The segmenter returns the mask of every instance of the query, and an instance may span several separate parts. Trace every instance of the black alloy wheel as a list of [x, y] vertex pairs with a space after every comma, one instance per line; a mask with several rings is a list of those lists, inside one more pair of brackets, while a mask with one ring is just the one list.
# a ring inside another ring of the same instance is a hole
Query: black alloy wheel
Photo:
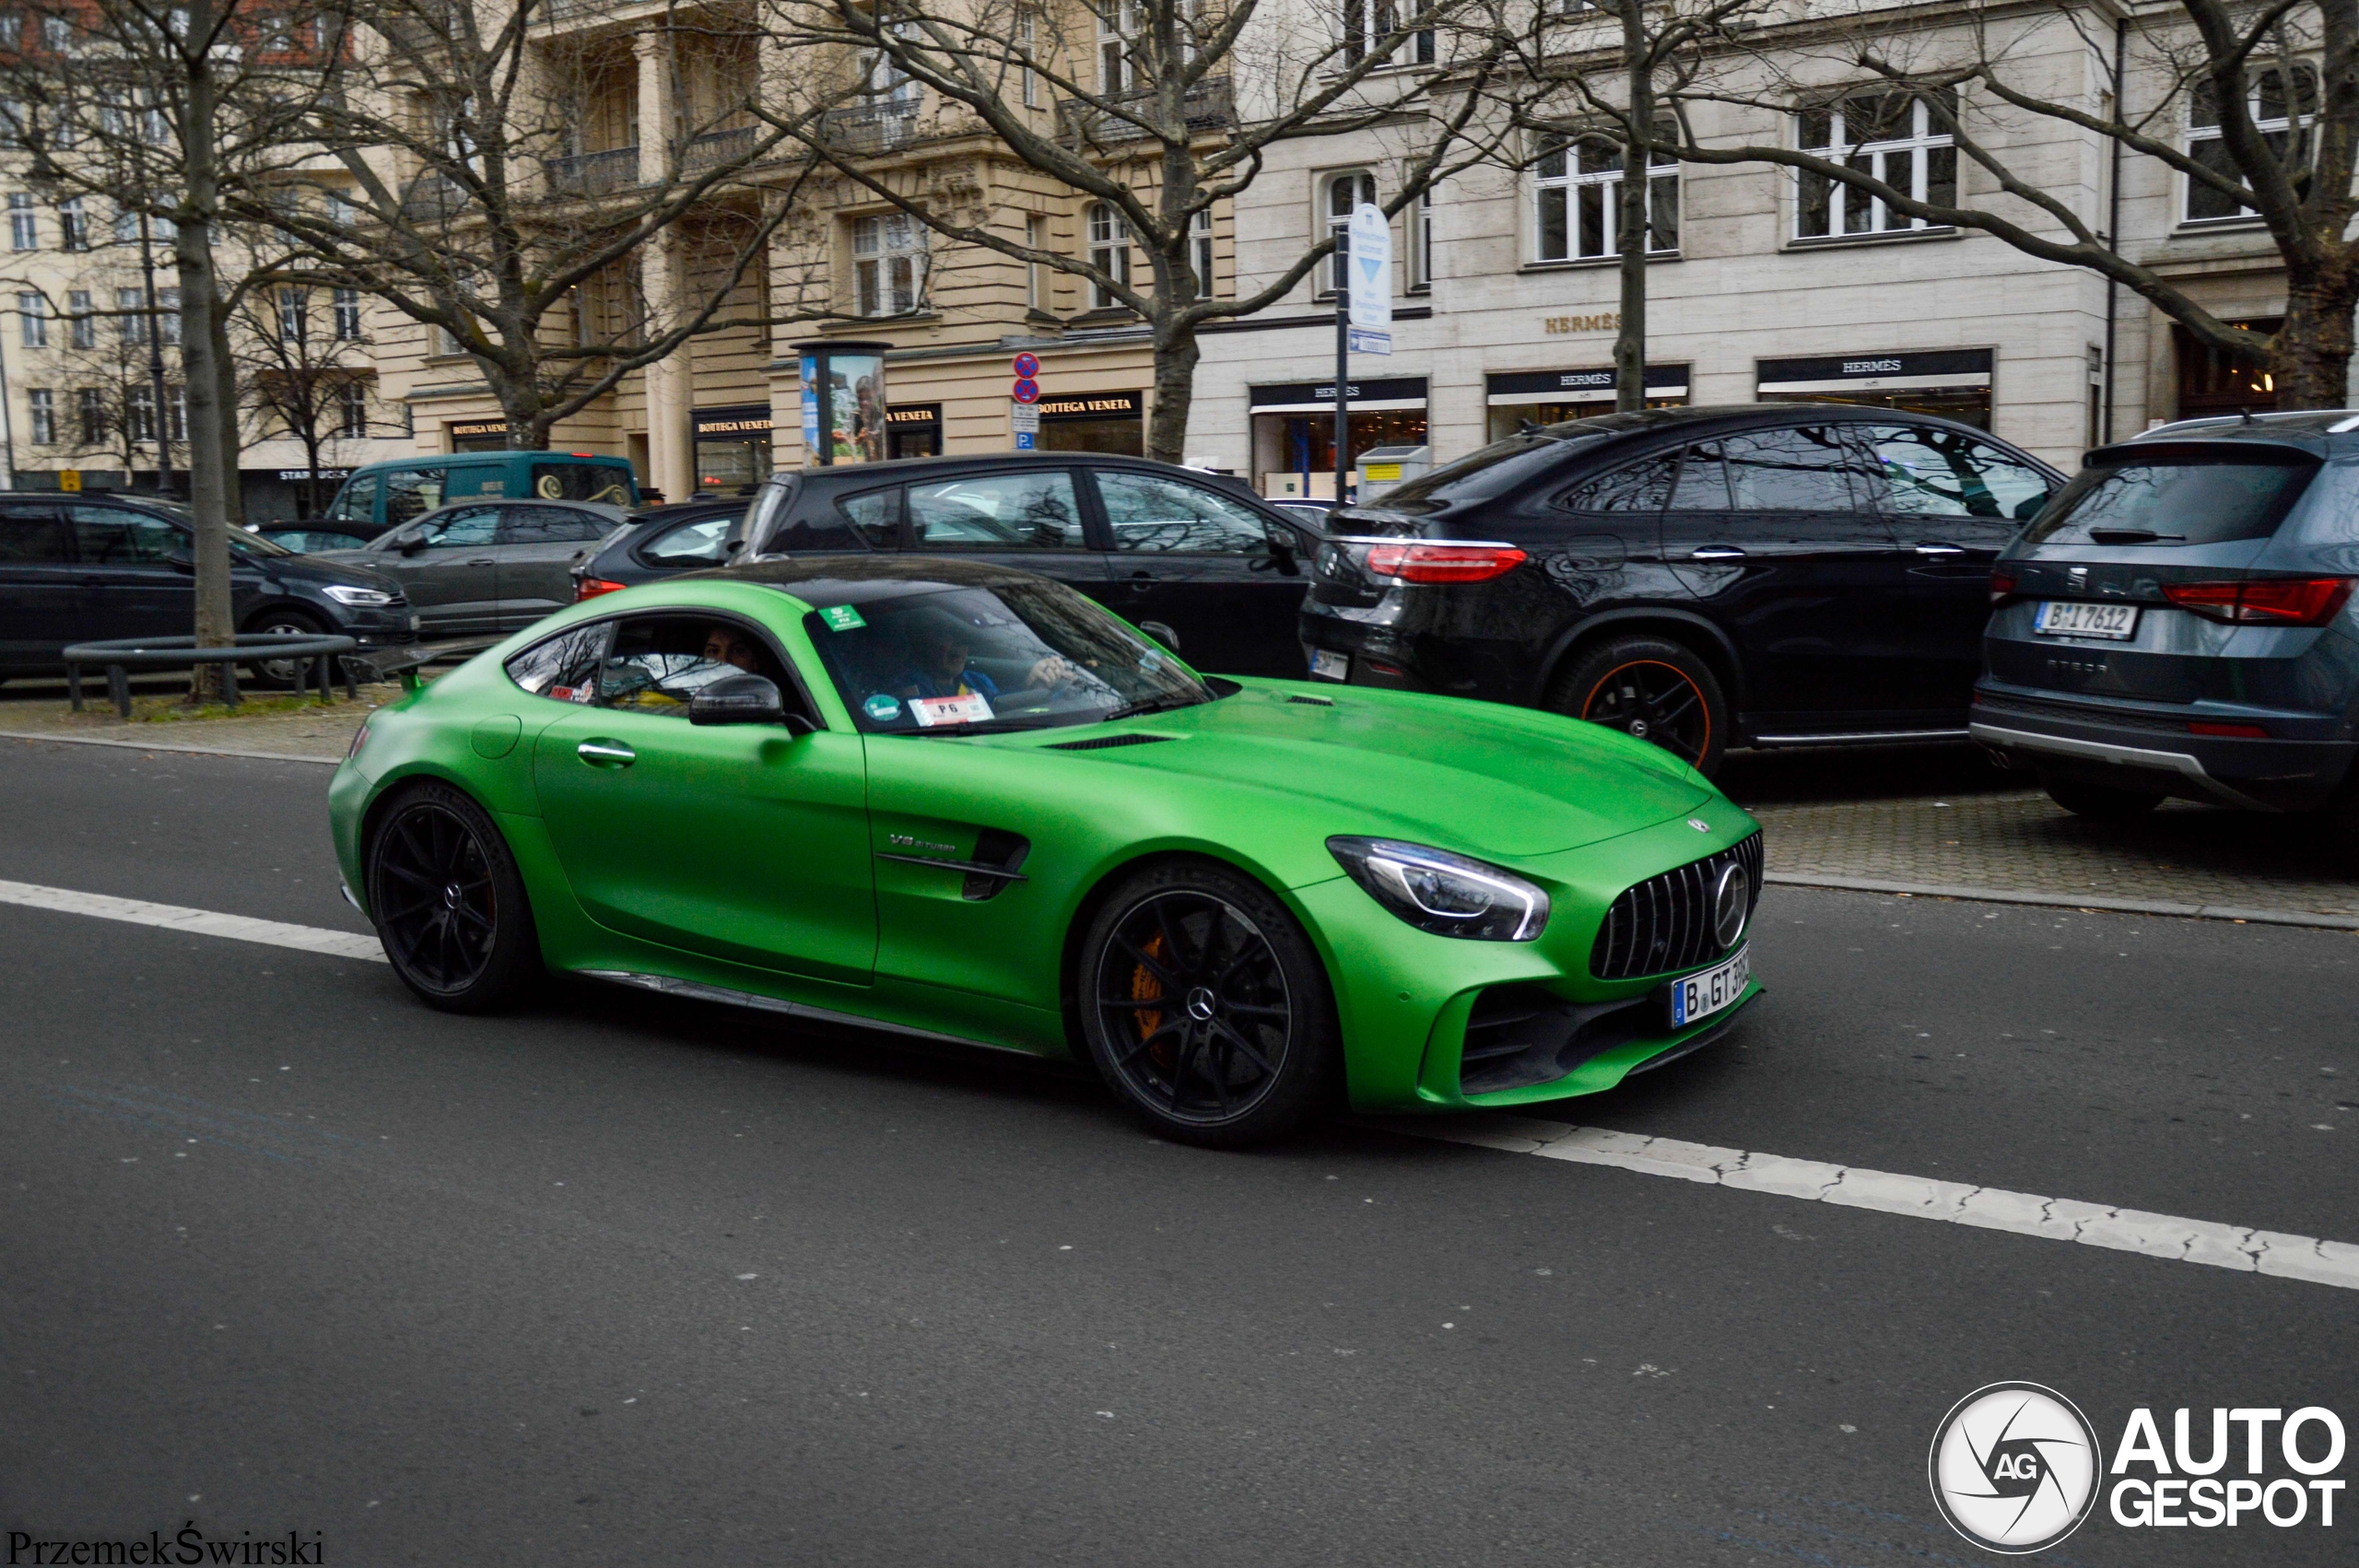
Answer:
[[[304, 677], [305, 666], [313, 661], [287, 658], [257, 660], [247, 666], [252, 685], [262, 689], [294, 690]], [[319, 621], [300, 611], [280, 609], [265, 611], [245, 628], [248, 632], [312, 637], [324, 634]]]
[[1085, 1034], [1094, 1059], [1110, 1084], [1156, 1131], [1181, 1141], [1227, 1147], [1275, 1136], [1302, 1121], [1332, 1081], [1335, 1053], [1331, 999], [1316, 953], [1289, 914], [1258, 884], [1223, 867], [1186, 865], [1151, 871], [1125, 884], [1100, 910], [1085, 944], [1082, 977]]
[[1726, 744], [1728, 719], [1719, 683], [1704, 661], [1684, 646], [1659, 638], [1626, 638], [1605, 644], [1584, 656], [1556, 682], [1550, 706], [1557, 711], [1625, 732], [1661, 747], [1708, 775], [1716, 770]]
[[417, 787], [386, 809], [370, 840], [366, 865], [370, 907], [390, 962], [405, 985], [432, 1006], [456, 1012], [481, 1012], [514, 996], [537, 959], [537, 942], [528, 901], [511, 855], [487, 815], [468, 796], [440, 784]]

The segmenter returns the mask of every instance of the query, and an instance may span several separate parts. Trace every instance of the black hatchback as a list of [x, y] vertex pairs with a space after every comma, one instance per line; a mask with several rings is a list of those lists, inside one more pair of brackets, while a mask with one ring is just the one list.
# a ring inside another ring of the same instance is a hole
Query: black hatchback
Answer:
[[1203, 672], [1301, 678], [1305, 668], [1296, 626], [1316, 532], [1277, 511], [1237, 479], [1139, 459], [1082, 451], [900, 460], [777, 474], [759, 490], [730, 556], [733, 563], [803, 553], [866, 550], [932, 554], [1021, 568], [1065, 582], [1137, 626], [1157, 623], [1177, 637], [1175, 651]]
[[1828, 404], [1768, 404], [1620, 414], [1543, 427], [1494, 444], [1332, 519], [1299, 626], [1313, 677], [1536, 706], [1619, 728], [1661, 744], [1709, 774], [1726, 748], [1966, 736], [1993, 560], [2065, 479], [2054, 469], [1974, 427], [1905, 411]]

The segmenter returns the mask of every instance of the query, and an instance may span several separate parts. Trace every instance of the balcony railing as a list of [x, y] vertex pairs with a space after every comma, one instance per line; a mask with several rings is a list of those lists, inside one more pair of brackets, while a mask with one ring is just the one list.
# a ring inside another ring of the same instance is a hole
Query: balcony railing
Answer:
[[472, 200], [464, 188], [439, 170], [430, 170], [420, 175], [404, 194], [400, 212], [405, 219], [431, 221], [450, 218], [467, 209]]
[[709, 133], [689, 139], [681, 149], [681, 167], [684, 173], [696, 174], [745, 160], [757, 146], [757, 126], [745, 126]]
[[606, 194], [636, 186], [640, 181], [639, 147], [635, 146], [543, 160], [549, 189], [553, 194], [585, 196]]
[[[1143, 134], [1134, 123], [1096, 103], [1067, 99], [1058, 102], [1059, 118], [1068, 136], [1101, 144], [1139, 138]], [[1203, 77], [1187, 90], [1181, 104], [1185, 126], [1189, 131], [1205, 131], [1235, 124], [1235, 109], [1229, 76]], [[1103, 103], [1114, 110], [1128, 110], [1142, 119], [1151, 120], [1156, 89], [1150, 88], [1115, 95], [1102, 95]]]
[[823, 121], [822, 136], [833, 149], [847, 155], [879, 154], [897, 150], [916, 139], [920, 107], [915, 101], [882, 100], [868, 104], [828, 111]]

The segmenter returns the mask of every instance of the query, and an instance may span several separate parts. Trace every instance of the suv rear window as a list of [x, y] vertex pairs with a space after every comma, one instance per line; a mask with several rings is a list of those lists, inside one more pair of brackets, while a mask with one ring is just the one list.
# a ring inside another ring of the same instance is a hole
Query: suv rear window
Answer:
[[2160, 449], [2150, 458], [2091, 467], [2074, 478], [2025, 533], [2025, 543], [2195, 545], [2269, 537], [2320, 465], [2306, 454], [2279, 451]]

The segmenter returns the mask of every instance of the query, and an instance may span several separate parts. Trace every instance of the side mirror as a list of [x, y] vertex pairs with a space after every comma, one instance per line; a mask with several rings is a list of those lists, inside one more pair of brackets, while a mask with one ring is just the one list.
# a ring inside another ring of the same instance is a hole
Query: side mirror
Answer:
[[1180, 640], [1176, 631], [1167, 624], [1159, 621], [1150, 620], [1137, 623], [1137, 629], [1159, 644], [1168, 651], [1175, 655], [1180, 654]]
[[694, 725], [781, 724], [785, 719], [781, 696], [776, 685], [763, 675], [740, 673], [711, 682], [692, 695], [688, 718]]
[[427, 542], [422, 532], [414, 532], [398, 538], [395, 543], [401, 554], [406, 556], [414, 556], [423, 552], [427, 546]]

